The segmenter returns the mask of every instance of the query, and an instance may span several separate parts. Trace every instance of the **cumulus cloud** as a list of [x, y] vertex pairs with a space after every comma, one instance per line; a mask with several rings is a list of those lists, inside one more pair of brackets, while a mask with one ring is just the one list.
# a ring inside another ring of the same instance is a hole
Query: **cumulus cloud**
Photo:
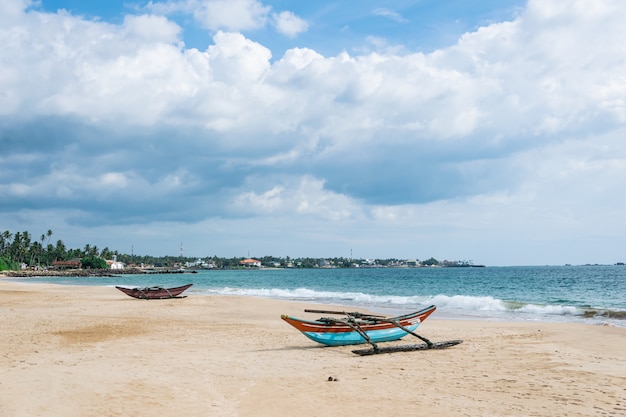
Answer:
[[167, 20], [166, 18], [160, 16], [148, 15], [134, 16], [130, 15], [125, 17], [123, 27], [123, 31], [128, 38], [142, 40], [146, 42], [154, 42], [175, 43], [180, 40], [180, 36], [181, 28], [176, 24]]
[[175, 0], [164, 2], [151, 2], [142, 9], [161, 15], [173, 15], [180, 13], [192, 15], [201, 26], [211, 31], [241, 32], [260, 30], [270, 23], [278, 32], [289, 37], [294, 37], [308, 29], [308, 23], [303, 19], [290, 11], [283, 11], [276, 13], [271, 13], [272, 7], [268, 6], [257, 0]]
[[233, 31], [257, 29], [264, 26], [267, 20], [267, 15], [272, 8], [256, 0], [170, 0], [166, 1], [151, 1], [143, 7], [137, 7], [138, 12], [147, 11], [151, 13], [166, 16], [180, 14], [193, 16], [204, 28], [215, 31], [220, 30]]
[[213, 30], [217, 30], [238, 31], [259, 29], [265, 25], [271, 8], [256, 0], [209, 0], [201, 2], [201, 6], [194, 11], [194, 17], [207, 28]]
[[308, 23], [303, 19], [297, 16], [292, 12], [288, 11], [284, 11], [273, 15], [274, 24], [278, 32], [286, 35], [290, 37], [294, 37], [303, 32], [307, 31], [308, 27]]
[[213, 78], [214, 81], [238, 88], [244, 87], [247, 83], [253, 83], [262, 82], [262, 78], [270, 69], [270, 63], [271, 53], [268, 49], [257, 43], [251, 41], [240, 34], [219, 32], [214, 37], [215, 44], [209, 47], [207, 52], [207, 56]]
[[15, 22], [15, 19], [21, 18], [24, 10], [34, 4], [34, 0], [13, 0], [0, 3], [0, 22], [4, 21], [7, 22]]
[[235, 197], [235, 205], [241, 210], [253, 213], [259, 211], [274, 215], [300, 215], [317, 217], [324, 220], [337, 221], [360, 218], [362, 214], [358, 203], [343, 195], [325, 190], [324, 181], [306, 175], [299, 178], [291, 178], [285, 179], [278, 185], [273, 185], [271, 189], [260, 193], [252, 191], [245, 192]]
[[[531, 0], [513, 21], [490, 24], [462, 36], [455, 45], [429, 53], [385, 51], [355, 55], [345, 52], [329, 58], [310, 48], [292, 48], [273, 60], [269, 48], [239, 32], [267, 25], [270, 8], [255, 0], [150, 3], [150, 13], [126, 17], [120, 25], [88, 20], [64, 12], [46, 13], [27, 9], [30, 2], [11, 0], [0, 8], [14, 17], [0, 25], [0, 189], [0, 211], [8, 215], [27, 208], [36, 211], [72, 209], [66, 221], [87, 224], [199, 222], [212, 218], [282, 216], [340, 223], [366, 219], [377, 227], [393, 229], [424, 227], [424, 216], [440, 226], [463, 223], [464, 207], [475, 224], [506, 222], [512, 213], [537, 222], [545, 213], [516, 207], [535, 207], [548, 200], [555, 210], [565, 210], [563, 201], [569, 201], [572, 222], [586, 215], [576, 195], [592, 188], [596, 201], [610, 199], [614, 207], [626, 208], [626, 202], [611, 189], [624, 174], [626, 160], [620, 140], [626, 120], [626, 48], [623, 43], [626, 5], [617, 0], [585, 1]], [[204, 52], [183, 46], [180, 26], [165, 17], [178, 8], [194, 15], [214, 32], [213, 42]], [[274, 15], [277, 30], [291, 37], [307, 30], [307, 23], [288, 11]], [[617, 220], [619, 209], [603, 220]], [[124, 196], [109, 205], [106, 197]], [[377, 14], [394, 17], [390, 11], [378, 10]], [[585, 202], [591, 213], [596, 204]]]

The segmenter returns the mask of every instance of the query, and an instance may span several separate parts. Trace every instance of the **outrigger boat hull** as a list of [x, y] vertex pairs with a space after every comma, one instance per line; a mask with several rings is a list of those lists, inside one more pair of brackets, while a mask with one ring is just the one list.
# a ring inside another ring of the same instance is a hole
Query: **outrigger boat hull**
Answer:
[[170, 288], [157, 287], [133, 288], [128, 288], [118, 286], [114, 287], [131, 297], [141, 299], [158, 299], [183, 298], [180, 295], [186, 290], [194, 284], [188, 284], [183, 286]]
[[368, 340], [352, 326], [342, 321], [323, 318], [315, 321], [304, 320], [285, 315], [280, 316], [283, 320], [301, 332], [308, 338], [323, 345], [332, 346], [337, 346], [396, 341], [409, 334], [406, 330], [412, 332], [417, 329], [422, 322], [435, 311], [437, 307], [433, 305], [422, 310], [408, 314], [383, 320], [374, 318], [377, 316], [363, 316], [366, 318], [355, 323], [357, 327], [370, 339]]

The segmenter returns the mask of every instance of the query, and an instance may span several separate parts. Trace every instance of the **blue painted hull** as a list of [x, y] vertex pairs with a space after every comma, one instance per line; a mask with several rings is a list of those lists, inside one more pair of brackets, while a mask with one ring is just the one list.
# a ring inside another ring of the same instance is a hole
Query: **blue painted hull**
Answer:
[[433, 305], [419, 311], [388, 319], [380, 317], [370, 316], [366, 319], [353, 321], [354, 326], [344, 321], [324, 318], [314, 321], [300, 319], [286, 315], [280, 316], [283, 320], [300, 331], [308, 338], [318, 343], [330, 346], [350, 345], [367, 343], [365, 337], [355, 330], [354, 325], [358, 326], [359, 330], [365, 333], [372, 343], [393, 341], [400, 339], [408, 334], [403, 328], [413, 332], [418, 328], [422, 321], [435, 311], [436, 307]]
[[[329, 346], [338, 346], [360, 344], [367, 342], [359, 333], [355, 332], [330, 333], [310, 332], [302, 332], [305, 336], [314, 341]], [[398, 340], [407, 335], [408, 333], [399, 328], [390, 328], [390, 329], [366, 331], [366, 334], [370, 337], [370, 341], [376, 343]], [[405, 327], [411, 331], [415, 331], [419, 326], [419, 322], [417, 324]]]

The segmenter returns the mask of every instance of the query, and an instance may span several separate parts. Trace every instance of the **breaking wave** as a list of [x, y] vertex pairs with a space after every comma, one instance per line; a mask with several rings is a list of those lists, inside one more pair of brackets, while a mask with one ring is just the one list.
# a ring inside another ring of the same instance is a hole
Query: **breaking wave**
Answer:
[[358, 292], [338, 292], [313, 290], [308, 288], [286, 289], [273, 288], [269, 289], [262, 288], [258, 289], [225, 287], [220, 289], [212, 289], [207, 292], [216, 295], [248, 296], [310, 302], [324, 304], [337, 304], [371, 309], [375, 310], [380, 309], [396, 311], [413, 310], [432, 304], [438, 306], [438, 311], [442, 317], [485, 317], [510, 320], [520, 319], [529, 320], [540, 319], [549, 321], [551, 316], [556, 322], [561, 317], [565, 317], [585, 319], [601, 319], [626, 320], [626, 311], [596, 310], [567, 305], [544, 305], [502, 300], [490, 296], [446, 295], [411, 296], [383, 295], [375, 295]]

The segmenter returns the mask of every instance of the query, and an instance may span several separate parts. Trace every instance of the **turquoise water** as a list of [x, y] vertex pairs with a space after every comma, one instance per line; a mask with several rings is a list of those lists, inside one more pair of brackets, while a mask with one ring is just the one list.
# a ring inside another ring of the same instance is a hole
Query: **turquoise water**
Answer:
[[[191, 282], [195, 285], [184, 294], [191, 296], [202, 294], [217, 295], [239, 295], [343, 305], [355, 309], [367, 309], [390, 314], [406, 312], [434, 304], [439, 308], [433, 317], [504, 320], [571, 321], [603, 324], [609, 323], [626, 328], [626, 266], [544, 266], [537, 267], [436, 268], [291, 269], [245, 270], [206, 270], [193, 274], [131, 275], [97, 278], [58, 278], [52, 277], [19, 279], [23, 282], [43, 282], [72, 285], [125, 286], [176, 286]], [[284, 312], [292, 315], [299, 312]]]

